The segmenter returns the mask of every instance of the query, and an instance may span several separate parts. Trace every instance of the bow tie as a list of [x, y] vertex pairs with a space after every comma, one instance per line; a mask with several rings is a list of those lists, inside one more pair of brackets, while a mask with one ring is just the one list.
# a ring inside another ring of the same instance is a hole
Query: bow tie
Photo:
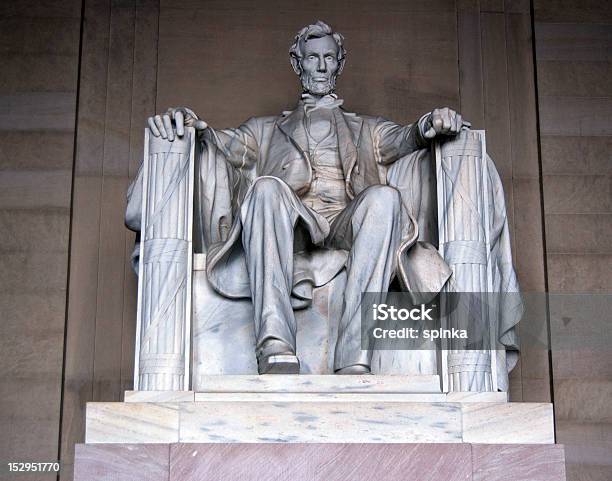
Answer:
[[310, 114], [314, 110], [323, 108], [326, 109], [332, 109], [340, 106], [344, 103], [342, 99], [338, 99], [337, 95], [333, 94], [329, 94], [324, 96], [320, 98], [317, 98], [310, 94], [306, 93], [302, 95], [302, 101], [304, 105], [304, 109], [306, 114]]

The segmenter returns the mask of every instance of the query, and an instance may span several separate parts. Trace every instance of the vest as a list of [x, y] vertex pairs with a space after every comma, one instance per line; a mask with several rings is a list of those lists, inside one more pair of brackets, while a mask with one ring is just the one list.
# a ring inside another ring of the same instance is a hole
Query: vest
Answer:
[[301, 197], [304, 204], [327, 219], [331, 223], [350, 201], [346, 193], [345, 179], [339, 152], [337, 131], [334, 117], [330, 109], [322, 109], [315, 114], [305, 116], [304, 120], [308, 141], [309, 154], [312, 170], [312, 180], [309, 191]]

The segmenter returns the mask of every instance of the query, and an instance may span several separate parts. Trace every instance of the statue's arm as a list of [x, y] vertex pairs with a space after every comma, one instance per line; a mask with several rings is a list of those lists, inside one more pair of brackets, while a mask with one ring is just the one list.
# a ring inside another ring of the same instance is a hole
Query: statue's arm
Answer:
[[412, 124], [402, 126], [388, 120], [378, 118], [372, 131], [373, 143], [375, 150], [376, 159], [379, 164], [386, 165], [390, 164], [414, 151], [427, 146], [428, 142], [421, 131], [420, 124], [422, 119]]
[[153, 136], [165, 138], [171, 142], [177, 137], [184, 135], [185, 127], [194, 127], [201, 142], [213, 145], [223, 153], [225, 159], [233, 166], [240, 169], [249, 169], [256, 163], [258, 154], [259, 123], [257, 118], [251, 118], [238, 128], [222, 129], [215, 129], [202, 119], [191, 109], [185, 107], [169, 108], [164, 114], [148, 117], [148, 126]]
[[125, 225], [131, 230], [138, 232], [141, 230], [142, 193], [143, 185], [143, 164], [142, 162], [136, 176], [129, 186], [127, 193], [127, 204], [125, 216]]
[[257, 118], [251, 118], [237, 128], [221, 129], [215, 129], [209, 126], [200, 132], [200, 140], [205, 143], [211, 143], [219, 149], [223, 154], [226, 160], [234, 167], [240, 169], [250, 169], [256, 164], [259, 151], [259, 126]]
[[377, 162], [384, 165], [389, 164], [411, 153], [416, 150], [428, 147], [431, 141], [438, 136], [453, 136], [459, 133], [463, 127], [470, 127], [470, 123], [464, 120], [460, 114], [449, 108], [440, 108], [421, 116], [417, 122], [405, 126], [401, 126], [385, 119], [378, 118], [373, 132], [373, 140], [376, 150]]

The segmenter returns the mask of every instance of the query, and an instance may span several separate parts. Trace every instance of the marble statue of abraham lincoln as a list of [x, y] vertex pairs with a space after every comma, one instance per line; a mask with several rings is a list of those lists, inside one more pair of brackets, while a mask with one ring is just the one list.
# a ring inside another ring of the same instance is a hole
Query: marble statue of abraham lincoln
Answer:
[[[152, 135], [171, 141], [184, 135], [185, 127], [195, 127], [202, 148], [223, 159], [234, 184], [239, 187], [232, 197], [234, 218], [210, 243], [207, 254], [207, 270], [209, 281], [218, 292], [230, 298], [250, 297], [253, 303], [257, 361], [259, 373], [299, 373], [299, 361], [296, 356], [296, 323], [292, 298], [300, 281], [296, 257], [322, 249], [340, 254], [329, 258], [319, 269], [320, 285], [344, 268], [347, 274], [334, 358], [334, 369], [337, 374], [365, 374], [370, 372], [372, 350], [362, 347], [360, 304], [361, 292], [379, 292], [382, 299], [395, 275], [404, 287], [410, 285], [401, 266], [403, 254], [415, 244], [417, 227], [413, 215], [402, 215], [404, 200], [385, 174], [390, 165], [418, 149], [426, 148], [433, 138], [454, 136], [470, 124], [450, 108], [435, 109], [412, 124], [401, 126], [380, 117], [359, 115], [346, 111], [336, 92], [336, 81], [344, 68], [346, 57], [343, 37], [324, 22], [318, 21], [299, 31], [290, 50], [291, 65], [301, 81], [302, 93], [295, 109], [277, 116], [251, 118], [236, 129], [214, 129], [189, 108], [172, 108], [147, 120]], [[449, 276], [442, 259], [430, 264], [435, 272], [426, 272], [434, 289], [439, 289]], [[129, 202], [126, 218], [128, 226], [138, 231], [139, 205]], [[240, 265], [240, 275], [230, 265]]]

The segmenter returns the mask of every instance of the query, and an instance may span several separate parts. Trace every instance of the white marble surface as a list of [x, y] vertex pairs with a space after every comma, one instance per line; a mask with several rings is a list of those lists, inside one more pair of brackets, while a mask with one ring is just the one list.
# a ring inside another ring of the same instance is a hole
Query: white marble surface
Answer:
[[440, 393], [440, 381], [437, 375], [410, 376], [378, 375], [350, 375], [345, 376], [329, 375], [229, 375], [227, 376], [200, 376], [198, 391], [211, 393], [216, 392], [288, 392], [359, 393]]
[[125, 391], [124, 396], [124, 402], [166, 402], [164, 403], [173, 402], [191, 402], [195, 401], [195, 395], [194, 391]]
[[491, 391], [487, 392], [450, 392], [446, 394], [446, 402], [457, 402], [464, 403], [479, 402], [484, 403], [488, 402], [503, 403], [508, 402], [508, 396], [507, 392], [494, 392]]
[[86, 443], [166, 443], [179, 442], [179, 403], [151, 403], [89, 402], [86, 409], [86, 434], [85, 439]]
[[463, 431], [463, 442], [489, 444], [551, 444], [555, 442], [554, 435], [553, 406], [549, 403], [467, 403], [462, 405]]
[[288, 392], [278, 393], [266, 392], [244, 393], [195, 393], [195, 402], [216, 401], [266, 401], [273, 402], [277, 401], [286, 402], [374, 402], [446, 402], [446, 395], [441, 393], [436, 394], [432, 393], [356, 393], [352, 392], [338, 393], [299, 392], [295, 393]]
[[461, 443], [461, 423], [460, 408], [459, 404], [437, 403], [352, 403], [338, 402], [322, 403], [300, 402], [207, 402], [182, 405], [180, 416], [180, 442], [338, 442], [351, 443], [359, 442], [414, 443]]
[[[239, 393], [195, 393], [196, 402], [165, 403], [161, 402], [88, 403], [86, 443], [193, 442], [324, 442], [448, 443], [463, 442], [489, 444], [554, 444], [553, 412], [551, 404], [532, 403], [460, 402], [439, 402], [401, 401], [398, 394], [376, 394], [336, 393], [326, 400], [326, 393], [283, 393], [272, 399], [269, 393], [243, 393], [245, 399], [237, 400]], [[348, 400], [345, 396], [360, 398]]]
[[[321, 383], [316, 383], [320, 376], [308, 383], [294, 388], [290, 386], [287, 391], [271, 391], [267, 389], [275, 386], [268, 383], [263, 383], [253, 391], [239, 391], [239, 386], [244, 386], [245, 380], [239, 378], [237, 385], [214, 384], [214, 390], [207, 392], [181, 391], [125, 391], [124, 402], [180, 402], [231, 401], [307, 401], [330, 402], [334, 401], [357, 402], [369, 401], [374, 402], [458, 402], [462, 403], [471, 402], [507, 402], [507, 393], [497, 392], [457, 392], [453, 393], [427, 392], [400, 392], [407, 386], [403, 384], [398, 388], [398, 392], [393, 392], [394, 379], [385, 380], [389, 382], [362, 385], [363, 378], [348, 379], [346, 383], [340, 383], [346, 390], [342, 392], [331, 392], [329, 381], [325, 380]], [[280, 385], [280, 379], [276, 385]]]

